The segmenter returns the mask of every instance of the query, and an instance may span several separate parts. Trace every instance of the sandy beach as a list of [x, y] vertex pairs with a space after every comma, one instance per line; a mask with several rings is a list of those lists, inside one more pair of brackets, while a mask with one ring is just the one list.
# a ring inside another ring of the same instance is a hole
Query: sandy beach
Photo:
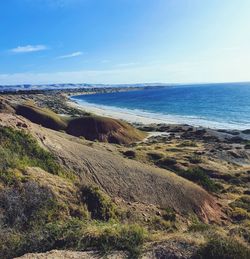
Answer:
[[77, 103], [74, 101], [70, 100], [66, 103], [70, 106], [81, 110], [101, 116], [111, 117], [111, 118], [124, 120], [131, 123], [144, 124], [148, 124], [157, 123], [155, 124], [164, 123], [172, 123], [169, 121], [165, 121], [162, 119], [152, 118], [140, 115], [135, 114], [132, 110], [122, 109], [116, 108], [116, 110], [112, 109], [113, 108], [105, 107], [106, 108], [96, 105], [87, 103], [83, 105]]
[[[66, 95], [68, 99], [66, 102], [68, 106], [90, 113], [95, 114], [101, 116], [111, 117], [111, 118], [123, 120], [130, 123], [135, 124], [141, 124], [145, 125], [154, 124], [178, 124], [182, 125], [185, 124], [197, 127], [203, 127], [213, 129], [220, 129], [235, 130], [236, 127], [232, 124], [216, 122], [193, 116], [187, 116], [158, 114], [139, 110], [135, 110], [102, 105], [94, 104], [82, 101], [80, 102], [76, 101], [72, 96]], [[244, 130], [248, 127], [237, 125], [237, 130]]]

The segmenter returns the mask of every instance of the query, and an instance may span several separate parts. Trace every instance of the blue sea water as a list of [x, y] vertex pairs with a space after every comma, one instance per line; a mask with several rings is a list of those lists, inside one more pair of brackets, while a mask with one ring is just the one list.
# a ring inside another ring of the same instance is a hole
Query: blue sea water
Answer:
[[214, 128], [250, 129], [250, 83], [226, 83], [224, 84], [208, 84], [184, 85], [160, 87], [153, 87], [149, 89], [132, 91], [111, 93], [87, 95], [73, 96], [72, 99], [83, 105], [90, 104], [95, 105], [98, 107], [116, 109], [129, 111], [143, 116], [162, 119], [162, 121], [167, 122], [186, 123], [192, 125], [209, 127]]

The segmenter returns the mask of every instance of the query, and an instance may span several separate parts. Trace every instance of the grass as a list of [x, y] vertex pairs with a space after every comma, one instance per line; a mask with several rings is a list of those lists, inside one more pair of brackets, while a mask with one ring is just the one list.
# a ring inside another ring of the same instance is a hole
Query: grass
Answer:
[[205, 232], [211, 230], [212, 226], [204, 223], [199, 220], [196, 216], [192, 216], [191, 219], [191, 223], [188, 228], [188, 231], [191, 232]]
[[187, 141], [184, 141], [181, 143], [176, 146], [178, 147], [198, 147], [197, 143], [193, 141], [185, 140]]
[[126, 150], [128, 151], [124, 151], [123, 154], [125, 157], [130, 158], [131, 158], [131, 159], [136, 157], [136, 152], [132, 150]]
[[89, 116], [86, 116], [70, 120], [67, 129], [67, 133], [78, 137], [82, 136], [91, 141], [97, 140], [102, 142], [106, 142], [118, 144], [129, 144], [133, 142], [140, 141], [146, 136], [146, 133], [140, 131], [135, 128], [129, 124], [122, 121], [117, 120], [109, 118], [98, 116], [93, 115]]
[[[146, 232], [142, 227], [132, 224], [123, 224], [118, 221], [119, 212], [109, 197], [95, 187], [84, 187], [80, 189], [79, 213], [71, 215], [66, 203], [60, 202], [56, 199], [51, 189], [40, 185], [27, 177], [24, 173], [23, 169], [27, 166], [37, 166], [53, 174], [61, 175], [61, 169], [52, 154], [42, 149], [33, 137], [23, 131], [17, 131], [13, 129], [5, 127], [0, 127], [0, 180], [5, 186], [0, 192], [1, 215], [0, 236], [0, 258], [12, 258], [30, 252], [42, 252], [54, 249], [66, 249], [83, 250], [89, 248], [95, 248], [105, 254], [114, 249], [126, 250], [134, 259], [138, 256], [146, 236]], [[89, 221], [89, 213], [92, 217]]]
[[157, 161], [163, 158], [164, 158], [164, 154], [163, 153], [155, 152], [148, 152], [147, 155], [148, 156], [150, 160]]
[[17, 131], [13, 129], [5, 127], [0, 127], [0, 155], [1, 153], [0, 162], [1, 160], [0, 172], [1, 176], [8, 168], [21, 168], [26, 166], [30, 166], [39, 167], [53, 174], [59, 174], [61, 169], [53, 156], [50, 152], [46, 151], [39, 146], [37, 142], [31, 135], [27, 134], [23, 131]]
[[172, 222], [176, 221], [176, 215], [175, 211], [171, 208], [166, 208], [165, 211], [162, 216], [164, 220], [170, 221]]
[[23, 116], [24, 117], [35, 123], [42, 125], [42, 126], [56, 130], [65, 130], [67, 126], [67, 122], [61, 117], [52, 111], [48, 109], [42, 108], [37, 107], [31, 104], [27, 104], [25, 105], [18, 105], [16, 108], [16, 113]]
[[218, 192], [220, 189], [219, 185], [215, 183], [212, 179], [210, 179], [207, 175], [202, 169], [198, 168], [194, 168], [184, 171], [178, 172], [178, 176], [179, 175], [202, 186], [205, 189], [210, 192]]
[[194, 164], [197, 164], [202, 162], [202, 160], [201, 156], [197, 155], [198, 154], [193, 154], [193, 155], [189, 157], [189, 161]]
[[245, 219], [250, 219], [250, 213], [248, 213], [245, 209], [236, 207], [236, 208], [233, 209], [231, 213], [231, 217], [235, 220], [238, 221], [247, 220]]
[[64, 221], [60, 221], [49, 223], [40, 228], [34, 228], [32, 231], [24, 233], [14, 232], [3, 235], [3, 232], [0, 233], [0, 258], [11, 258], [30, 252], [42, 252], [54, 249], [85, 250], [89, 248], [99, 250], [102, 255], [107, 254], [113, 250], [123, 250], [129, 252], [129, 258], [138, 258], [141, 252], [142, 246], [147, 237], [147, 233], [143, 228], [138, 225], [134, 225], [122, 224], [110, 221], [105, 223], [97, 221], [83, 221], [75, 219]]
[[74, 118], [67, 118], [63, 117], [48, 109], [35, 106], [33, 103], [27, 103], [23, 105], [18, 105], [16, 108], [16, 113], [26, 118], [35, 123], [54, 130], [66, 132], [71, 135], [79, 137], [83, 137], [89, 140], [93, 141], [97, 140], [103, 142], [108, 142], [118, 144], [128, 144], [133, 142], [140, 141], [145, 138], [147, 134], [135, 128], [129, 124], [122, 121], [117, 120], [100, 116], [91, 115], [91, 114], [80, 117]]
[[250, 212], [250, 197], [249, 195], [245, 195], [235, 200], [234, 202], [230, 203], [230, 206], [233, 208], [237, 207], [245, 210], [248, 212]]
[[177, 160], [174, 158], [170, 157], [167, 157], [163, 158], [157, 161], [156, 165], [162, 168], [171, 170], [175, 170], [175, 167], [177, 163]]
[[250, 257], [250, 251], [247, 247], [240, 243], [236, 240], [231, 238], [225, 238], [220, 236], [216, 236], [211, 238], [210, 238], [208, 242], [199, 249], [196, 254], [193, 258], [196, 259], [240, 259], [249, 259]]
[[91, 218], [94, 219], [102, 220], [107, 221], [111, 219], [117, 219], [118, 213], [115, 206], [109, 197], [96, 187], [89, 186], [91, 187], [85, 186], [87, 187], [82, 187], [80, 191], [82, 199], [82, 200], [86, 205], [88, 209], [88, 210], [91, 214]]
[[172, 232], [174, 228], [174, 224], [171, 224], [173, 223], [159, 216], [155, 216], [151, 218], [149, 223], [149, 227], [154, 230], [158, 230]]

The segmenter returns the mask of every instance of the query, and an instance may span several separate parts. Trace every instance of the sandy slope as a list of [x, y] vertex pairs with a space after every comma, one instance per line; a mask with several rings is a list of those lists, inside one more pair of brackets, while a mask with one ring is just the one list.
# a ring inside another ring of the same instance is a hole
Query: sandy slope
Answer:
[[213, 221], [219, 222], [222, 214], [217, 204], [215, 199], [200, 187], [170, 172], [145, 165], [138, 162], [132, 161], [94, 147], [89, 146], [81, 140], [66, 134], [41, 127], [28, 121], [22, 117], [9, 114], [0, 114], [0, 125], [17, 127], [18, 126], [28, 131], [39, 140], [42, 145], [56, 155], [58, 159], [64, 166], [77, 174], [83, 183], [97, 185], [107, 193], [113, 197], [120, 197], [127, 201], [137, 201], [143, 203], [156, 205], [163, 208], [171, 207], [177, 212], [184, 215], [195, 212], [204, 222]]

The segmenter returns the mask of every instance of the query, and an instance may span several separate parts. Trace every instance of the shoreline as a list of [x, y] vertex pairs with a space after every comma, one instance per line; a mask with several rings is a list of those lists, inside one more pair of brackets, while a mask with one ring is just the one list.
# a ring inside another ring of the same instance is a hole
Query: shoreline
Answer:
[[198, 118], [192, 116], [188, 117], [189, 116], [183, 117], [185, 116], [164, 115], [136, 110], [121, 108], [117, 107], [94, 104], [83, 101], [80, 102], [74, 99], [72, 95], [66, 95], [67, 99], [66, 103], [71, 107], [79, 109], [83, 111], [95, 114], [101, 116], [111, 117], [111, 118], [123, 120], [132, 124], [143, 125], [145, 126], [151, 124], [162, 124], [185, 125], [189, 125], [193, 127], [213, 129], [214, 130], [234, 130], [239, 131], [249, 129], [249, 127], [237, 125], [239, 126], [235, 126], [232, 124], [221, 123], [207, 120]]

